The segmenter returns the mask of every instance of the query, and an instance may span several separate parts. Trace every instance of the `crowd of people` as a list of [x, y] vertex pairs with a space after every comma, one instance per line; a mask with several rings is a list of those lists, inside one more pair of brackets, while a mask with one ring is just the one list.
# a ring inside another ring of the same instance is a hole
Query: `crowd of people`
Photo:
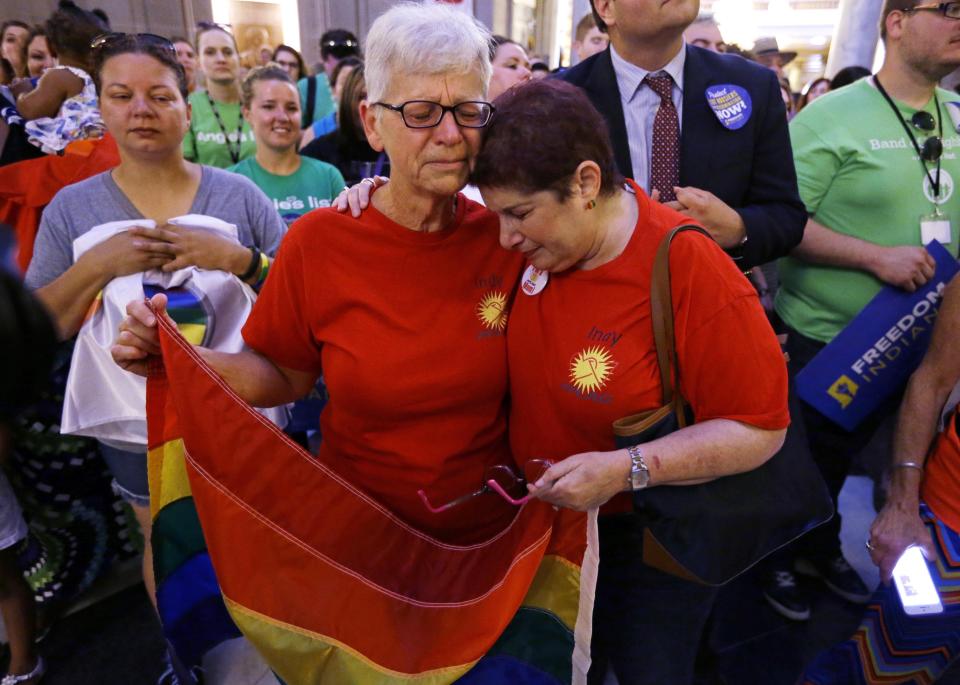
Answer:
[[[924, 360], [852, 431], [798, 390], [798, 384], [884, 288], [905, 296], [936, 284], [935, 240], [957, 259], [960, 227], [960, 95], [938, 84], [960, 66], [960, 2], [885, 0], [879, 21], [885, 56], [877, 73], [856, 65], [812, 80], [795, 94], [783, 70], [796, 55], [761, 37], [748, 51], [725, 43], [716, 21], [693, 0], [665, 3], [594, 0], [572, 36], [576, 65], [554, 69], [516, 42], [443, 5], [400, 3], [375, 19], [364, 41], [340, 28], [319, 37], [321, 61], [309, 67], [297, 49], [257, 34], [242, 53], [231, 26], [200, 21], [191, 37], [114, 32], [105, 13], [64, 0], [41, 27], [6, 17], [0, 29], [0, 326], [4, 368], [0, 409], [0, 497], [0, 606], [11, 649], [4, 685], [41, 683], [45, 668], [35, 637], [113, 561], [142, 552], [144, 587], [155, 606], [157, 476], [148, 465], [147, 378], [162, 364], [159, 318], [171, 320], [225, 385], [319, 462], [411, 529], [448, 547], [475, 548], [522, 524], [517, 506], [554, 508], [587, 531], [577, 555], [581, 619], [554, 646], [526, 645], [524, 655], [559, 651], [564, 675], [544, 676], [482, 658], [462, 682], [568, 682], [652, 685], [692, 683], [720, 588], [655, 563], [645, 492], [685, 491], [759, 469], [781, 454], [815, 463], [836, 514], [759, 561], [757, 592], [788, 621], [809, 620], [811, 600], [795, 576], [812, 575], [845, 601], [864, 606], [863, 622], [850, 639], [821, 653], [798, 678], [803, 684], [934, 683], [960, 656], [960, 354], [960, 282], [940, 283], [926, 301], [941, 307]], [[855, 461], [882, 425], [897, 425], [866, 546], [883, 582], [870, 588], [841, 552], [838, 495]], [[891, 583], [894, 565], [912, 545], [922, 548], [944, 609], [934, 616], [907, 616]], [[203, 654], [188, 656], [170, 632], [164, 683], [202, 683]], [[873, 370], [845, 374], [829, 392], [842, 410], [877, 387]], [[678, 423], [624, 448], [612, 426], [635, 415]], [[909, 334], [895, 318], [866, 364], [895, 362], [896, 339]], [[57, 563], [52, 520], [89, 553]], [[143, 540], [137, 550], [115, 513], [128, 504]], [[300, 685], [345, 677], [328, 663]], [[530, 597], [511, 598], [509, 636]], [[503, 646], [494, 632], [476, 637], [492, 656]], [[526, 474], [513, 491], [490, 473]], [[44, 463], [65, 475], [38, 489]], [[283, 646], [262, 656], [277, 673]]]

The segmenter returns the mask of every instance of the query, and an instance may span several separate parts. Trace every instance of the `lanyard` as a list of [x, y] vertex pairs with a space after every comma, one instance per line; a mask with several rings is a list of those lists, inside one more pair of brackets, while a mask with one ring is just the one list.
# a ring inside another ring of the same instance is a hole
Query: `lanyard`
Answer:
[[[876, 74], [873, 79], [878, 89], [884, 97], [897, 117], [910, 139], [918, 155], [919, 160], [926, 176], [930, 183], [934, 193], [934, 198], [939, 198], [941, 161], [942, 155], [937, 159], [936, 168], [936, 180], [932, 175], [925, 161], [922, 156], [922, 151], [910, 127], [907, 123], [892, 99], [880, 82]], [[934, 99], [938, 117], [939, 137], [943, 140], [942, 113], [936, 92], [934, 92]]]
[[242, 136], [243, 118], [241, 114], [237, 130], [236, 150], [232, 145], [227, 132], [226, 128], [216, 105], [208, 93], [205, 94], [217, 122], [225, 138], [225, 143], [229, 154], [234, 164], [239, 163], [240, 154], [242, 143]]

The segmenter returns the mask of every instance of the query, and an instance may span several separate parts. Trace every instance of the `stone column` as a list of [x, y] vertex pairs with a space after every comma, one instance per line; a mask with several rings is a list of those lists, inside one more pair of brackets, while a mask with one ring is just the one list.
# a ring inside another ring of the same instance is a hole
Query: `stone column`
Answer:
[[883, 0], [841, 0], [841, 18], [833, 34], [826, 70], [826, 76], [831, 79], [839, 70], [849, 66], [861, 66], [871, 70], [879, 38], [879, 21]]

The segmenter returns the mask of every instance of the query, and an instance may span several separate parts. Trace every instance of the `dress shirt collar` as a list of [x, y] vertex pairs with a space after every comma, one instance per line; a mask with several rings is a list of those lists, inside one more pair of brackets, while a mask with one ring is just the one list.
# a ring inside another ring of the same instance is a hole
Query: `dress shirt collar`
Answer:
[[[650, 72], [625, 60], [621, 55], [610, 45], [611, 58], [622, 100], [629, 103], [634, 97], [647, 75], [654, 72]], [[662, 69], [658, 69], [657, 72], [663, 71], [669, 74], [681, 92], [683, 91], [683, 76], [686, 54], [686, 45], [684, 41], [679, 51]]]

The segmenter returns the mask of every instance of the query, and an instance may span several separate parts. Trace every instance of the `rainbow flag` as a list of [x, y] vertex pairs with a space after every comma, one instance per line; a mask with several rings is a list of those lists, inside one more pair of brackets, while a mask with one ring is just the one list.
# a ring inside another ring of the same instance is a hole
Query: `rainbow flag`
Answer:
[[206, 650], [242, 631], [286, 685], [333, 683], [436, 685], [447, 683], [552, 685], [586, 682], [598, 548], [595, 515], [559, 510], [536, 500], [526, 504], [506, 528], [486, 542], [461, 546], [441, 542], [413, 529], [288, 439], [279, 429], [243, 402], [200, 358], [173, 325], [161, 320], [160, 335], [163, 358], [148, 381], [149, 468], [158, 602], [167, 637], [187, 667], [195, 666]]

